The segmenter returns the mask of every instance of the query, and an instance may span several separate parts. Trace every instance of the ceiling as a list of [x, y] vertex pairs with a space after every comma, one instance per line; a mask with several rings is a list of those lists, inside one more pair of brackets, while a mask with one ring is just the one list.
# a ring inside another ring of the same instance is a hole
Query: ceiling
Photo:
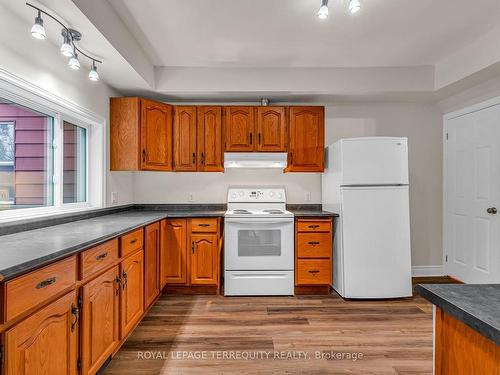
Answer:
[[500, 1], [494, 0], [361, 0], [362, 8], [359, 13], [352, 15], [347, 11], [348, 0], [330, 0], [330, 17], [325, 21], [315, 17], [321, 0], [107, 0], [142, 47], [154, 66], [202, 67], [364, 67], [432, 65], [465, 44], [469, 43], [497, 25], [500, 14]]

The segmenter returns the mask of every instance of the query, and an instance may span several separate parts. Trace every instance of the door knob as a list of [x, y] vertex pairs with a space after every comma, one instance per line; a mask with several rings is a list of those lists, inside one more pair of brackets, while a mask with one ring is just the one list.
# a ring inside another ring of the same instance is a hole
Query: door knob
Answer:
[[495, 215], [493, 214], [497, 214], [497, 208], [495, 207], [491, 207], [487, 209], [487, 213]]

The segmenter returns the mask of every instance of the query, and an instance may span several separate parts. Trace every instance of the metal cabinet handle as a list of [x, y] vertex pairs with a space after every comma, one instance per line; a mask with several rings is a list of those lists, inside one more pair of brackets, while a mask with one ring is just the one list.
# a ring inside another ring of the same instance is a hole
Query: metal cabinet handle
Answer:
[[142, 151], [142, 161], [145, 162], [146, 160], [146, 151], [144, 148]]
[[107, 252], [100, 254], [95, 257], [96, 260], [101, 260], [105, 259], [108, 255], [108, 252]]
[[293, 165], [293, 152], [290, 152], [290, 165]]
[[487, 209], [487, 213], [495, 215], [496, 213], [497, 215], [497, 208], [495, 207], [491, 207]]
[[204, 223], [202, 224], [198, 224], [198, 226], [203, 227], [208, 227], [211, 225], [209, 224]]
[[205, 157], [203, 151], [201, 154], [201, 164], [204, 165], [205, 163]]
[[117, 284], [117, 288], [115, 292], [116, 295], [118, 295], [120, 291], [121, 285], [121, 278], [118, 276], [116, 276], [115, 280]]
[[124, 271], [123, 270], [122, 275], [123, 281], [122, 288], [124, 291], [127, 284], [128, 280], [128, 276], [126, 272]]
[[192, 164], [195, 164], [196, 162], [196, 153], [193, 152], [192, 157]]
[[319, 225], [309, 225], [308, 227], [312, 229], [320, 228], [319, 227]]
[[36, 285], [36, 289], [41, 289], [53, 284], [56, 282], [56, 277], [51, 277], [47, 279], [40, 282]]
[[71, 312], [72, 316], [73, 314], [74, 320], [71, 325], [71, 332], [74, 332], [75, 328], [76, 325], [79, 320], [79, 308], [73, 304], [72, 305]]
[[253, 143], [253, 133], [250, 133], [249, 141], [250, 145]]
[[195, 244], [193, 240], [192, 245], [192, 252], [194, 255], [195, 251]]
[[313, 246], [319, 245], [321, 243], [317, 241], [311, 241], [307, 243], [310, 245]]
[[261, 133], [258, 133], [258, 143], [260, 146], [261, 142]]
[[134, 239], [129, 242], [131, 244], [135, 244], [137, 241], [137, 239]]
[[318, 270], [309, 270], [308, 272], [312, 274], [315, 274], [321, 272]]

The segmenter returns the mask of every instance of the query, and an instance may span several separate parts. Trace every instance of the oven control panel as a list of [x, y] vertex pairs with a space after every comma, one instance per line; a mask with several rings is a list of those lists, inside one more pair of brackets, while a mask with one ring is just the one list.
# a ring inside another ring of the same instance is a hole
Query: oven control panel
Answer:
[[271, 202], [286, 203], [286, 194], [284, 188], [230, 188], [228, 191], [228, 202], [230, 203], [239, 202], [243, 203], [260, 202]]

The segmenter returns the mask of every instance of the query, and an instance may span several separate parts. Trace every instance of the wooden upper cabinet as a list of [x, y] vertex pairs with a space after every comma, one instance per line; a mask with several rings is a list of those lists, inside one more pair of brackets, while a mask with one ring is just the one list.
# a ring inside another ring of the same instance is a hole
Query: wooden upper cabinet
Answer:
[[144, 249], [145, 257], [144, 261], [145, 267], [145, 271], [144, 275], [145, 281], [145, 287], [144, 300], [145, 308], [146, 310], [160, 293], [159, 284], [159, 257], [160, 235], [160, 226], [158, 222], [146, 226], [145, 231], [145, 244]]
[[167, 219], [164, 228], [163, 226], [164, 233], [162, 233], [162, 252], [164, 255], [164, 260], [162, 263], [162, 279], [168, 284], [186, 284], [188, 280], [187, 279], [187, 219]]
[[78, 334], [79, 328], [77, 323], [78, 319], [75, 312], [77, 304], [75, 291], [65, 295], [14, 326], [4, 333], [4, 339], [5, 351], [3, 359], [4, 365], [3, 374], [9, 375], [28, 374], [62, 374], [75, 375], [79, 373], [77, 368], [78, 350]]
[[143, 314], [144, 308], [144, 252], [140, 250], [129, 256], [121, 262], [121, 285], [122, 289], [121, 294], [120, 309], [121, 313], [120, 322], [120, 339], [125, 338], [135, 326]]
[[141, 99], [141, 169], [146, 170], [172, 170], [172, 107], [165, 104], [143, 99]]
[[287, 171], [296, 172], [323, 172], [324, 168], [324, 107], [289, 107], [289, 139], [288, 166]]
[[218, 251], [218, 237], [217, 233], [191, 233], [191, 247], [190, 270], [190, 281], [191, 285], [217, 285]]
[[119, 296], [120, 292], [119, 273], [119, 266], [117, 265], [98, 277], [84, 285], [81, 290], [83, 299], [81, 331], [82, 374], [95, 374], [113, 352], [120, 342], [119, 331]]
[[175, 109], [174, 124], [174, 128], [173, 132], [174, 136], [174, 170], [179, 171], [196, 171], [197, 169], [197, 116], [197, 108], [193, 106], [176, 106]]
[[268, 152], [286, 152], [286, 114], [285, 107], [257, 107], [257, 126], [256, 131], [257, 135], [256, 148], [257, 151]]
[[151, 170], [168, 171], [172, 170], [172, 106], [162, 103], [135, 97], [110, 98], [110, 170]]
[[224, 108], [224, 138], [225, 146], [224, 148], [226, 152], [253, 152], [255, 147], [254, 142], [255, 142], [254, 137], [255, 128], [254, 117], [255, 107], [247, 106], [229, 106]]
[[198, 107], [197, 116], [197, 125], [198, 143], [197, 147], [198, 159], [198, 171], [211, 172], [219, 172], [224, 170], [223, 163], [222, 136], [222, 107], [211, 106], [209, 107]]

